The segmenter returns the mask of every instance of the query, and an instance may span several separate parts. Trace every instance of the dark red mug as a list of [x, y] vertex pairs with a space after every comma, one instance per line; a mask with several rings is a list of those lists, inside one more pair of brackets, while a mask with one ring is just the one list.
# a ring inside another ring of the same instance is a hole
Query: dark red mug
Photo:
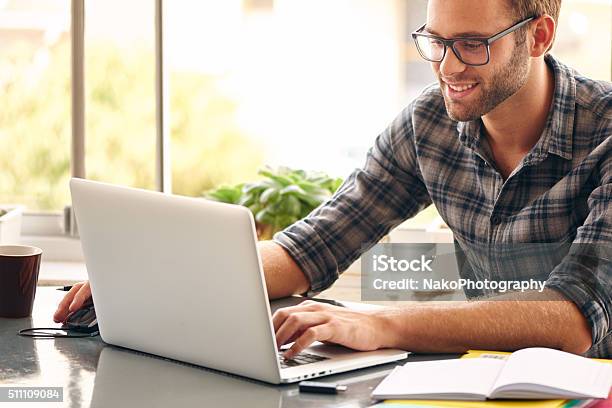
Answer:
[[36, 247], [17, 245], [0, 245], [0, 317], [9, 318], [21, 318], [31, 316], [37, 286], [42, 250]]

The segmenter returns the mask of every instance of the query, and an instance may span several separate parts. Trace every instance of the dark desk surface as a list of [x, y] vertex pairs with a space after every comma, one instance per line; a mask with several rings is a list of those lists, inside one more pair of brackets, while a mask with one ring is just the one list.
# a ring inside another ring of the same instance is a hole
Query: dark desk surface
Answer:
[[[64, 403], [44, 403], [44, 407], [62, 406], [79, 407], [170, 407], [175, 408], [191, 406], [238, 407], [246, 406], [253, 407], [367, 407], [376, 402], [370, 399], [371, 391], [397, 363], [380, 366], [321, 378], [320, 381], [346, 384], [349, 388], [346, 393], [331, 396], [299, 393], [296, 384], [275, 386], [107, 345], [99, 337], [80, 339], [33, 339], [21, 337], [16, 334], [20, 329], [31, 327], [52, 327], [59, 326], [51, 321], [52, 313], [64, 293], [49, 287], [38, 287], [33, 317], [21, 319], [0, 319], [0, 386], [16, 385], [20, 386], [63, 387]], [[408, 361], [415, 361], [457, 357], [453, 355], [409, 356]], [[24, 403], [18, 403], [21, 408], [31, 405]], [[31, 406], [41, 406], [39, 402]]]

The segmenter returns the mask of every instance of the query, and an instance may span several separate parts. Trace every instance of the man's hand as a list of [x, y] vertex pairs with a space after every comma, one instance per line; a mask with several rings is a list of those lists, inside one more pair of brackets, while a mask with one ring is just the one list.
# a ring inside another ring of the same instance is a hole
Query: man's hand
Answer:
[[55, 322], [64, 322], [68, 314], [81, 308], [86, 301], [91, 297], [91, 289], [88, 281], [75, 284], [65, 296], [59, 304], [53, 318]]
[[356, 350], [365, 351], [375, 350], [384, 347], [386, 342], [383, 337], [388, 331], [383, 320], [373, 313], [353, 311], [345, 308], [312, 301], [306, 301], [299, 305], [280, 309], [276, 312], [272, 319], [276, 335], [277, 348], [294, 341], [291, 348], [285, 352], [284, 357], [290, 359], [316, 341], [339, 344]]

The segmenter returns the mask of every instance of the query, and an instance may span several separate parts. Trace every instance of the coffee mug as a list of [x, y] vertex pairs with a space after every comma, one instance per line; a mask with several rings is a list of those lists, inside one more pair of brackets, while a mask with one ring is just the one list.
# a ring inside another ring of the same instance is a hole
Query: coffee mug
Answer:
[[0, 317], [9, 318], [19, 318], [31, 316], [36, 290], [38, 279], [42, 250], [36, 247], [17, 245], [0, 245]]

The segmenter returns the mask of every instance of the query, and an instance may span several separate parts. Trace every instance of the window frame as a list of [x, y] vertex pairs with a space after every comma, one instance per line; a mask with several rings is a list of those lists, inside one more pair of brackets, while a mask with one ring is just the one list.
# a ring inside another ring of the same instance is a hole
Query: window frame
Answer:
[[[71, 28], [70, 32], [71, 44], [71, 177], [80, 178], [86, 178], [86, 171], [85, 148], [86, 142], [85, 121], [86, 111], [85, 88], [85, 0], [71, 0]], [[165, 36], [164, 13], [164, 0], [153, 0], [155, 4], [155, 46], [156, 144], [155, 167], [156, 191], [167, 193], [172, 193], [170, 151], [170, 145], [168, 113], [168, 84], [164, 48]], [[57, 211], [46, 212], [36, 211], [25, 212], [23, 216], [23, 225], [22, 234], [25, 238], [45, 236], [51, 237], [66, 236], [74, 238], [79, 237], [70, 203], [68, 203], [64, 213]]]
[[[71, 6], [71, 136], [71, 177], [86, 178], [85, 145], [86, 141], [85, 122], [86, 109], [85, 90], [85, 15], [86, 11], [85, 0], [71, 0]], [[40, 247], [44, 250], [46, 260], [62, 260], [82, 262], [83, 257], [71, 203], [67, 203], [63, 213], [59, 211], [25, 211], [22, 220], [22, 242]], [[155, 46], [156, 144], [155, 167], [156, 190], [165, 193], [172, 193], [170, 151], [170, 142], [168, 114], [168, 85], [164, 47], [165, 35], [164, 12], [164, 0], [153, 0], [155, 4]]]

